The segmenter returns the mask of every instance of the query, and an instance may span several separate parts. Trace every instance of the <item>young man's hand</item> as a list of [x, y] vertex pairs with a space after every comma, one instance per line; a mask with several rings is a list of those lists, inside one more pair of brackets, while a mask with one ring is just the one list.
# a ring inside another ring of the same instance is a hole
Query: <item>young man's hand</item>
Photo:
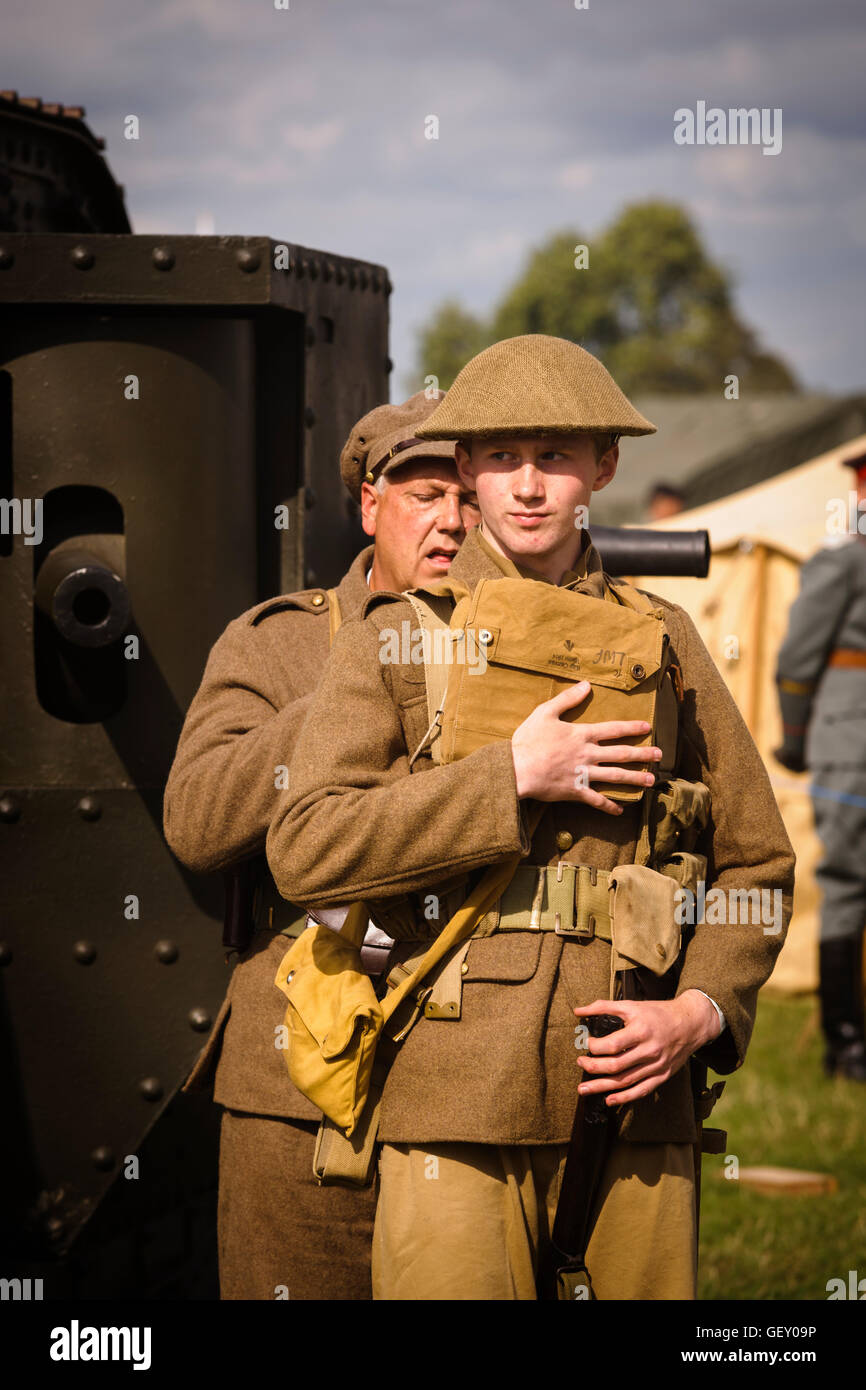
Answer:
[[587, 1039], [590, 1054], [577, 1059], [586, 1076], [579, 1088], [579, 1094], [607, 1093], [606, 1103], [610, 1106], [630, 1103], [648, 1095], [680, 1069], [692, 1054], [719, 1035], [719, 1018], [710, 1000], [698, 990], [687, 990], [675, 999], [658, 1001], [598, 1000], [573, 1012], [579, 1017], [597, 1014], [612, 1014], [624, 1019], [625, 1027], [604, 1037]]
[[662, 749], [627, 745], [601, 746], [600, 740], [648, 734], [652, 726], [646, 721], [606, 721], [596, 724], [575, 724], [564, 721], [560, 716], [582, 702], [590, 692], [590, 684], [584, 680], [538, 706], [515, 731], [511, 741], [518, 797], [530, 797], [543, 802], [570, 801], [582, 802], [614, 815], [622, 815], [623, 807], [584, 783], [591, 781], [620, 782], [648, 786], [654, 784], [655, 776], [642, 768], [623, 767], [616, 764], [659, 761]]

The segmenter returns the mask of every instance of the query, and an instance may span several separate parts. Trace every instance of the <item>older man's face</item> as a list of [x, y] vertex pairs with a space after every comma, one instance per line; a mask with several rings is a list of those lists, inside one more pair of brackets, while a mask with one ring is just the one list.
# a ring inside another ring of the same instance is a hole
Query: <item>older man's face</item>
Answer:
[[474, 491], [459, 479], [455, 465], [442, 458], [415, 459], [389, 472], [382, 493], [366, 481], [362, 486], [362, 524], [366, 533], [375, 538], [375, 555], [371, 577], [371, 588], [398, 592], [444, 577], [468, 530], [479, 523], [480, 516]]

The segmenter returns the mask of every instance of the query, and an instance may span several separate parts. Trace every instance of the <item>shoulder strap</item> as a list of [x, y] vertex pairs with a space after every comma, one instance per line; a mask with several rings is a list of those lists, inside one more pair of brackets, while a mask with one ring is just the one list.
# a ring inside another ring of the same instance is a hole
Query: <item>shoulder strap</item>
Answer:
[[[402, 1002], [448, 953], [453, 947], [467, 940], [473, 933], [480, 920], [505, 892], [524, 855], [518, 852], [504, 860], [489, 865], [462, 905], [455, 913], [408, 976], [386, 995], [382, 1003], [383, 1018], [388, 1021]], [[524, 816], [528, 838], [532, 839], [546, 807], [541, 802], [530, 802]]]
[[647, 596], [621, 578], [611, 578], [605, 574], [605, 596], [610, 599], [630, 608], [639, 613], [646, 615], [656, 614], [660, 612]]
[[511, 880], [522, 857], [519, 853], [490, 866], [465, 901], [434, 940], [415, 968], [382, 1002], [382, 1009], [386, 1021], [390, 1018], [403, 1000], [454, 946], [468, 939], [483, 916], [504, 892]]
[[327, 590], [327, 596], [329, 607], [329, 646], [333, 644], [336, 633], [341, 625], [342, 621], [342, 616], [336, 588]]
[[406, 597], [416, 613], [423, 635], [426, 694], [429, 726], [424, 739], [413, 757], [412, 762], [420, 754], [431, 735], [430, 752], [434, 761], [439, 762], [439, 722], [444, 704], [450, 666], [450, 618], [454, 608], [453, 596], [446, 594], [428, 594], [424, 599], [417, 593], [407, 593]]

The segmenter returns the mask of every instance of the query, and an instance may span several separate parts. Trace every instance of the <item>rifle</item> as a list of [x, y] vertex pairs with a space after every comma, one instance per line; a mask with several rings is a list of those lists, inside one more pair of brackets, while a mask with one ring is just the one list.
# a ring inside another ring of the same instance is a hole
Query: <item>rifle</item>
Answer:
[[[537, 1282], [538, 1298], [544, 1300], [594, 1299], [590, 1276], [585, 1264], [586, 1248], [590, 1238], [593, 1207], [615, 1129], [616, 1110], [606, 1105], [606, 1092], [590, 1095], [579, 1095], [555, 1218], [548, 1247], [540, 1261]], [[624, 1027], [624, 1019], [611, 1015], [596, 1015], [584, 1020], [591, 1037], [602, 1037]]]

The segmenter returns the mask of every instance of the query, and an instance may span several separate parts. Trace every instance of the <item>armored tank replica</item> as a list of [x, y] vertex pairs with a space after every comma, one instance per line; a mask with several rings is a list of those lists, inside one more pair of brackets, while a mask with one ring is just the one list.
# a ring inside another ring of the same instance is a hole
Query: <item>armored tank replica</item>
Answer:
[[161, 833], [162, 792], [186, 708], [197, 687], [210, 646], [236, 614], [269, 595], [337, 581], [363, 542], [354, 503], [342, 492], [339, 451], [355, 419], [388, 396], [388, 277], [383, 267], [260, 237], [134, 235], [119, 188], [81, 109], [0, 93], [0, 300], [4, 327], [0, 368], [0, 638], [4, 723], [0, 763], [0, 833], [4, 906], [0, 936], [3, 1072], [8, 1077], [0, 1276], [43, 1278], [43, 1297], [216, 1297], [215, 1214], [218, 1112], [206, 1098], [177, 1094], [225, 993], [229, 971], [219, 943], [224, 906], [223, 878], [189, 876], [171, 855]]

